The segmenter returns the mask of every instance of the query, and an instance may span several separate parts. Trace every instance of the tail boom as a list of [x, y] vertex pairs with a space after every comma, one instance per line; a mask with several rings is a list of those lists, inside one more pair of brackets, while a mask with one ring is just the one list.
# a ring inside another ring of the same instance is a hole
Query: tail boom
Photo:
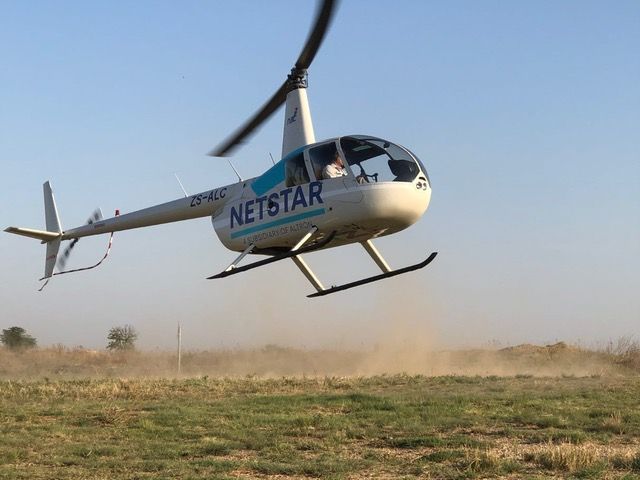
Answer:
[[210, 216], [223, 207], [225, 202], [226, 187], [224, 187], [185, 198], [182, 198], [151, 207], [106, 219], [62, 232], [62, 240], [77, 238], [162, 224]]
[[112, 233], [118, 231], [144, 227], [214, 215], [221, 212], [227, 200], [235, 194], [234, 185], [225, 186], [188, 197], [175, 200], [136, 211], [106, 219], [99, 219], [86, 225], [67, 230], [63, 230], [59, 217], [50, 183], [46, 182], [43, 186], [44, 195], [46, 230], [17, 227], [7, 227], [6, 232], [41, 240], [46, 246], [45, 267], [43, 279], [49, 279], [52, 275], [57, 262], [61, 241], [75, 239], [88, 236]]

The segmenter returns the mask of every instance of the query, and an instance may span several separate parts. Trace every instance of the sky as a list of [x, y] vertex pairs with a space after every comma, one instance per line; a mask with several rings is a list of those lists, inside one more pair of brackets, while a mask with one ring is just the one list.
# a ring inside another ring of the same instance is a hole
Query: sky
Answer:
[[[177, 321], [182, 323], [185, 349], [253, 347], [268, 344], [312, 348], [370, 348], [388, 341], [441, 348], [564, 341], [592, 346], [625, 336], [640, 338], [640, 5], [639, 1], [379, 1], [342, 1], [330, 31], [309, 72], [309, 98], [317, 139], [359, 133], [383, 137], [411, 148], [428, 168], [433, 190], [430, 208], [414, 227], [375, 242], [389, 263], [396, 268], [418, 262], [434, 250], [440, 254], [427, 269], [319, 299], [306, 299], [313, 289], [289, 260], [216, 282], [204, 278], [225, 268], [237, 255], [221, 246], [207, 218], [117, 233], [110, 258], [97, 270], [54, 278], [43, 292], [37, 292], [44, 265], [44, 248], [38, 241], [2, 233], [0, 240], [0, 328], [21, 325], [42, 344], [104, 348], [110, 327], [131, 323], [138, 331], [140, 348], [167, 349], [175, 346]], [[51, 180], [64, 228], [79, 226], [98, 205], [107, 216], [117, 208], [127, 212], [181, 197], [176, 172], [189, 192], [199, 192], [236, 181], [228, 162], [205, 155], [265, 102], [280, 85], [303, 47], [317, 4], [285, 0], [88, 2], [0, 1], [0, 226], [44, 227], [42, 182]], [[377, 268], [358, 245], [309, 254], [306, 260], [327, 286], [375, 274]], [[283, 114], [280, 109], [232, 159], [244, 178], [260, 175], [281, 150]], [[82, 267], [100, 259], [108, 237], [82, 239], [69, 266]]]

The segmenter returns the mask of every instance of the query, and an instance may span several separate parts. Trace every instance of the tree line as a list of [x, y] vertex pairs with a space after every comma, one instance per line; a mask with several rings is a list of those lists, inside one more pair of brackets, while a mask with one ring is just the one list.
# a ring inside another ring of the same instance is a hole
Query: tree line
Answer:
[[[129, 351], [135, 349], [135, 343], [138, 337], [138, 334], [134, 327], [130, 325], [111, 327], [107, 335], [108, 342], [105, 348], [111, 351]], [[25, 350], [33, 348], [37, 346], [37, 340], [27, 332], [24, 328], [17, 326], [13, 326], [2, 330], [0, 337], [0, 343], [6, 348], [12, 350]]]

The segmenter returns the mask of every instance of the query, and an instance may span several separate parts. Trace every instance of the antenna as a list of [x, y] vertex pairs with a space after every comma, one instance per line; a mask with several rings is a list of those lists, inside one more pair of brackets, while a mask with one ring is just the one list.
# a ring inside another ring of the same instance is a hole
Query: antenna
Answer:
[[275, 165], [275, 161], [270, 151], [269, 154], [269, 155], [271, 159], [273, 165]]
[[239, 182], [242, 182], [243, 180], [240, 175], [236, 169], [233, 165], [230, 159], [228, 157], [227, 159], [229, 164], [235, 173], [238, 178]]
[[183, 192], [185, 197], [188, 197], [188, 195], [182, 183], [177, 174], [177, 173], [174, 172], [174, 175], [180, 186]]

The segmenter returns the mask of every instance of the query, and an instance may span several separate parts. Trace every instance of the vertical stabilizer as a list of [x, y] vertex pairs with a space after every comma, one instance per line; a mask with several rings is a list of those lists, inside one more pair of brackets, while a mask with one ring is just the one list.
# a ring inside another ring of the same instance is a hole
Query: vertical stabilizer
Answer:
[[53, 271], [56, 264], [58, 251], [59, 251], [61, 239], [57, 237], [57, 239], [51, 241], [46, 244], [46, 249], [45, 266], [44, 275], [42, 279], [48, 279], [53, 275]]
[[282, 158], [298, 148], [315, 142], [315, 136], [311, 117], [306, 88], [300, 87], [287, 92], [283, 137]]
[[49, 180], [43, 184], [44, 196], [45, 211], [46, 231], [53, 232], [61, 233], [62, 229], [58, 214], [52, 189]]
[[[45, 213], [46, 231], [62, 234], [62, 227], [59, 218], [52, 189], [49, 180], [43, 184], [44, 198]], [[46, 243], [46, 250], [44, 278], [51, 278], [57, 260], [57, 256], [60, 246], [61, 238], [58, 237]]]

